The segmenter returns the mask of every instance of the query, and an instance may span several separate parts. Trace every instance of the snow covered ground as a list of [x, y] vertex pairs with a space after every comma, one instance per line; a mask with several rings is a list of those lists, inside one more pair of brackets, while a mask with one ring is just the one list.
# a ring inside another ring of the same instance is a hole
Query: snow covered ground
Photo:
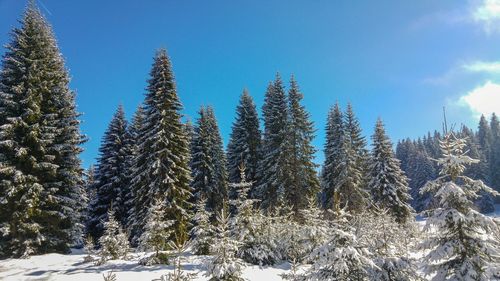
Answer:
[[[113, 271], [116, 275], [118, 281], [140, 281], [159, 280], [162, 275], [172, 271], [173, 266], [144, 266], [138, 265], [139, 255], [131, 255], [131, 259], [126, 261], [119, 260], [115, 261], [109, 261], [104, 265], [98, 266], [88, 263], [83, 262], [86, 255], [76, 249], [72, 255], [50, 254], [38, 256], [34, 256], [28, 259], [10, 259], [0, 261], [0, 280], [8, 281], [29, 280], [59, 280], [86, 281], [103, 280], [103, 274]], [[277, 266], [269, 267], [247, 266], [244, 271], [244, 277], [248, 280], [281, 280], [280, 274], [288, 271], [290, 267], [288, 262]], [[202, 256], [185, 256], [186, 260], [183, 263], [183, 267], [186, 272], [190, 272], [197, 273], [197, 280], [208, 280], [204, 275], [203, 261], [209, 257]]]
[[[119, 260], [115, 261], [109, 261], [105, 265], [97, 266], [90, 263], [84, 263], [85, 254], [80, 250], [75, 250], [71, 255], [50, 254], [38, 256], [34, 256], [28, 259], [9, 259], [0, 261], [0, 280], [10, 281], [27, 280], [42, 280], [103, 281], [103, 275], [111, 271], [115, 273], [118, 281], [141, 281], [158, 280], [162, 275], [172, 271], [173, 266], [142, 266], [137, 263], [142, 256], [138, 254], [131, 254], [131, 258], [126, 261]], [[281, 280], [280, 274], [287, 272], [291, 268], [287, 262], [273, 267], [247, 266], [244, 270], [244, 277], [248, 280], [264, 280], [268, 281]], [[209, 257], [188, 255], [183, 262], [183, 267], [186, 272], [193, 272], [198, 274], [196, 280], [208, 280], [204, 275], [205, 271], [203, 267], [203, 261]], [[495, 212], [489, 215], [500, 218], [500, 204], [497, 204]]]

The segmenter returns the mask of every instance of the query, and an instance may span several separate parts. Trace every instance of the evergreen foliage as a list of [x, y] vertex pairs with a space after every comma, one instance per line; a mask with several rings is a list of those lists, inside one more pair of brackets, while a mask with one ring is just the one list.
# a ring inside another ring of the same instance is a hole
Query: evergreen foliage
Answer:
[[32, 254], [41, 254], [51, 252], [68, 253], [70, 245], [81, 239], [83, 227], [81, 222], [84, 200], [80, 198], [83, 194], [83, 171], [80, 166], [79, 155], [84, 138], [79, 131], [79, 115], [76, 110], [74, 93], [68, 88], [69, 76], [58, 48], [52, 29], [33, 2], [30, 2], [20, 22], [22, 27], [13, 29], [11, 42], [6, 45], [6, 51], [3, 57], [0, 75], [0, 228], [2, 234], [0, 240], [0, 256], [26, 257]]
[[376, 124], [374, 136], [372, 136], [373, 146], [370, 170], [371, 170], [371, 177], [370, 186], [373, 196], [374, 203], [381, 209], [388, 209], [398, 223], [405, 223], [412, 217], [414, 212], [412, 208], [409, 204], [411, 198], [409, 194], [409, 188], [407, 183], [407, 179], [404, 173], [400, 168], [399, 160], [395, 156], [392, 148], [392, 144], [386, 134], [382, 121], [379, 119]]
[[165, 205], [165, 213], [164, 222], [174, 220], [173, 233], [181, 242], [187, 240], [189, 223], [191, 219], [191, 205], [190, 201], [192, 194], [189, 184], [191, 180], [189, 166], [189, 145], [185, 127], [181, 120], [181, 113], [182, 106], [177, 94], [171, 64], [165, 49], [160, 49], [156, 54], [150, 75], [150, 79], [144, 103], [144, 118], [139, 135], [137, 156], [134, 162], [134, 171], [131, 188], [134, 195], [134, 211], [129, 218], [130, 222], [129, 229], [133, 235], [132, 240], [135, 244], [144, 230], [148, 210], [155, 200], [163, 200]]
[[477, 198], [478, 192], [482, 190], [492, 193], [496, 193], [480, 180], [475, 180], [463, 175], [466, 165], [479, 162], [465, 154], [464, 149], [466, 145], [466, 139], [458, 138], [451, 132], [446, 134], [441, 144], [443, 156], [437, 160], [441, 168], [440, 175], [436, 180], [430, 181], [423, 187], [422, 192], [432, 192], [439, 200], [439, 205], [435, 208], [428, 211], [429, 217], [424, 228], [429, 234], [428, 238], [422, 243], [422, 248], [429, 251], [423, 258], [425, 275], [433, 275], [432, 281], [446, 280], [493, 280], [500, 263], [500, 242], [494, 238], [495, 233], [499, 233], [499, 226], [491, 219], [474, 210], [471, 200]]
[[261, 207], [267, 210], [272, 211], [278, 206], [279, 202], [285, 200], [285, 184], [287, 175], [285, 170], [286, 164], [286, 146], [288, 119], [288, 112], [286, 95], [284, 87], [280, 76], [277, 73], [275, 81], [268, 86], [265, 96], [264, 104], [262, 110], [264, 122], [264, 129], [262, 149], [263, 157], [259, 165], [259, 181], [256, 188], [254, 196], [261, 201]]
[[118, 259], [126, 259], [129, 251], [129, 245], [127, 237], [123, 231], [121, 227], [119, 222], [115, 219], [112, 207], [107, 213], [107, 221], [103, 223], [104, 227], [104, 231], [103, 235], [99, 238], [99, 242], [100, 246], [99, 253], [100, 259], [99, 264], [102, 264], [109, 260]]
[[246, 179], [251, 182], [258, 182], [257, 174], [259, 162], [261, 159], [261, 132], [259, 126], [259, 121], [256, 107], [252, 98], [249, 94], [247, 90], [244, 90], [236, 110], [236, 118], [232, 126], [232, 129], [227, 149], [227, 155], [229, 182], [241, 182], [239, 167], [242, 162], [246, 168]]
[[285, 194], [286, 202], [292, 206], [293, 211], [297, 214], [299, 210], [304, 208], [308, 205], [307, 198], [314, 196], [319, 192], [319, 180], [316, 173], [316, 164], [313, 162], [315, 150], [311, 143], [314, 137], [314, 127], [309, 114], [301, 103], [303, 96], [293, 75], [290, 81], [290, 88], [288, 94], [288, 117], [287, 136], [285, 139], [285, 153], [286, 159], [284, 168], [286, 175], [284, 184], [285, 186]]
[[88, 226], [88, 233], [92, 235], [96, 240], [102, 235], [104, 228], [103, 224], [107, 219], [108, 210], [112, 206], [116, 219], [124, 226], [127, 219], [125, 204], [125, 197], [128, 192], [129, 181], [128, 172], [126, 164], [131, 151], [130, 142], [130, 137], [127, 128], [127, 123], [122, 105], [120, 105], [114, 115], [103, 137], [101, 146], [99, 150], [100, 155], [96, 169], [94, 190], [96, 191], [96, 198], [91, 203], [90, 209], [91, 211]]
[[206, 255], [210, 254], [210, 245], [212, 245], [213, 239], [213, 228], [210, 222], [211, 213], [207, 209], [207, 202], [205, 198], [200, 198], [196, 205], [196, 211], [193, 218], [194, 222], [194, 226], [191, 230], [191, 235], [192, 239], [191, 244], [195, 254], [200, 255]]
[[228, 199], [228, 177], [226, 169], [227, 166], [223, 146], [222, 140], [212, 107], [200, 108], [196, 127], [191, 146], [191, 171], [193, 180], [191, 184], [195, 192], [195, 197], [199, 198], [203, 197], [207, 199], [207, 208], [215, 213], [221, 209], [223, 201]]
[[206, 265], [207, 267], [207, 271], [206, 276], [211, 278], [208, 280], [223, 280], [230, 281], [243, 280], [241, 277], [242, 273], [243, 263], [236, 255], [238, 248], [242, 243], [236, 240], [231, 232], [230, 223], [230, 218], [225, 208], [222, 208], [220, 212], [217, 216], [217, 225], [215, 229], [215, 238], [211, 251], [213, 254], [213, 258], [208, 261]]

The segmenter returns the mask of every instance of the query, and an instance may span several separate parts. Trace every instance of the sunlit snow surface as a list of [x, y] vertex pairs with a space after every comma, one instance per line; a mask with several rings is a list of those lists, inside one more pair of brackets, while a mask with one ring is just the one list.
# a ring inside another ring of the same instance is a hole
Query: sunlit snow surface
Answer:
[[[39, 256], [34, 256], [28, 259], [9, 259], [0, 261], [0, 280], [10, 281], [19, 280], [41, 280], [102, 281], [103, 277], [102, 275], [112, 271], [116, 274], [117, 281], [136, 281], [159, 280], [162, 275], [171, 271], [173, 266], [144, 266], [138, 265], [138, 260], [143, 255], [137, 254], [131, 254], [131, 259], [126, 261], [110, 261], [104, 265], [100, 266], [96, 266], [91, 263], [83, 263], [85, 255], [80, 250], [76, 250], [70, 255], [50, 254]], [[246, 266], [244, 270], [244, 277], [248, 280], [264, 280], [268, 281], [281, 280], [280, 274], [287, 272], [290, 268], [289, 264], [285, 263], [271, 267]], [[186, 255], [183, 264], [184, 269], [188, 272], [193, 272], [198, 273], [196, 280], [207, 280], [203, 266], [204, 260], [210, 257]], [[497, 204], [495, 212], [488, 215], [500, 218], [500, 204]]]

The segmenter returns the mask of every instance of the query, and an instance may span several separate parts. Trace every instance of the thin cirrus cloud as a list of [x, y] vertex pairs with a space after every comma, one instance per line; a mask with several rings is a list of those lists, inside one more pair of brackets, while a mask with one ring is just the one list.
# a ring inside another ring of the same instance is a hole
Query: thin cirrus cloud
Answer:
[[471, 63], [463, 64], [463, 69], [469, 72], [483, 73], [487, 73], [496, 74], [500, 73], [500, 62], [498, 61], [491, 62], [481, 61], [476, 61]]

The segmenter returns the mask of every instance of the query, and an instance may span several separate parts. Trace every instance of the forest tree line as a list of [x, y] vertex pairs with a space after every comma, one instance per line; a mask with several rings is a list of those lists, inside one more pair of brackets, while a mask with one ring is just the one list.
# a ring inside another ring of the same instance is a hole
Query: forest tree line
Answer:
[[[32, 1], [25, 12], [19, 28], [15, 28], [2, 61], [0, 77], [0, 251], [1, 257], [22, 257], [53, 252], [68, 253], [71, 247], [82, 246], [85, 237], [103, 251], [104, 256], [116, 256], [118, 249], [127, 253], [128, 245], [156, 251], [155, 259], [161, 260], [160, 252], [172, 248], [170, 242], [181, 244], [192, 240], [196, 252], [227, 258], [239, 258], [254, 264], [273, 264], [280, 260], [313, 263], [308, 279], [335, 276], [365, 280], [371, 274], [398, 274], [418, 281], [418, 274], [401, 239], [415, 237], [415, 209], [431, 208], [428, 223], [452, 234], [441, 238], [438, 233], [430, 235], [430, 255], [440, 255], [451, 243], [462, 256], [455, 262], [455, 254], [446, 257], [453, 261], [443, 266], [457, 270], [463, 262], [480, 276], [493, 276], [485, 269], [492, 252], [485, 252], [471, 265], [467, 259], [472, 254], [459, 247], [466, 240], [477, 241], [474, 250], [497, 249], [499, 244], [467, 232], [471, 226], [497, 231], [499, 227], [475, 211], [469, 200], [476, 200], [482, 209], [493, 198], [485, 193], [498, 194], [483, 183], [498, 187], [499, 135], [497, 118], [494, 114], [489, 125], [483, 117], [477, 134], [464, 127], [458, 132], [447, 132], [417, 141], [406, 140], [399, 142], [396, 153], [380, 118], [376, 123], [369, 148], [351, 104], [344, 110], [337, 104], [331, 107], [327, 117], [324, 163], [319, 167], [314, 161], [314, 124], [302, 103], [303, 95], [293, 75], [286, 87], [279, 73], [268, 85], [262, 110], [262, 131], [257, 109], [249, 93], [245, 90], [240, 98], [228, 145], [225, 151], [213, 107], [201, 107], [194, 124], [183, 121], [183, 107], [178, 95], [171, 62], [165, 49], [158, 50], [154, 57], [144, 98], [129, 123], [122, 106], [118, 107], [103, 136], [96, 165], [84, 173], [79, 156], [86, 138], [79, 132], [80, 114], [76, 111], [75, 94], [69, 88], [69, 76], [51, 28]], [[441, 221], [443, 214], [468, 218], [463, 226]], [[338, 266], [331, 269], [330, 258], [338, 259], [340, 250], [348, 253], [346, 260], [335, 260]], [[419, 205], [433, 197], [424, 192], [442, 198], [438, 203]], [[428, 256], [428, 274], [439, 270], [430, 265], [435, 256]], [[224, 265], [215, 258], [211, 268]], [[379, 245], [374, 236], [384, 240], [384, 245]], [[462, 185], [472, 189], [462, 193]], [[476, 198], [475, 193], [484, 195], [482, 200]], [[443, 238], [452, 242], [442, 246]], [[340, 264], [349, 265], [347, 273]]]

